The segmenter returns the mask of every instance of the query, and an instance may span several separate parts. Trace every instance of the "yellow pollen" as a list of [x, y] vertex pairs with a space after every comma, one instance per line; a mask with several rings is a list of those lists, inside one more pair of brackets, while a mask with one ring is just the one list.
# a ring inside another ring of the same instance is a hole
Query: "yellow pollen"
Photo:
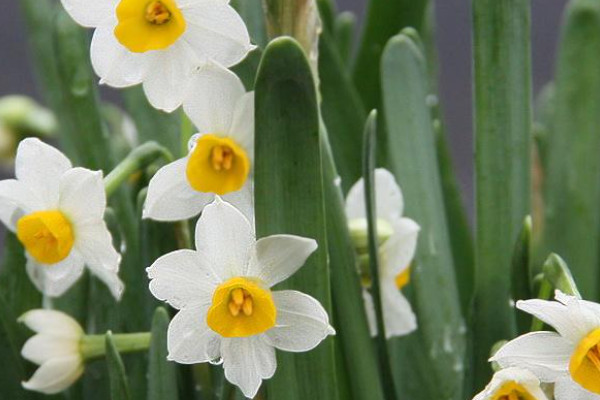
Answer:
[[146, 20], [152, 24], [161, 25], [167, 23], [171, 18], [171, 13], [167, 7], [160, 1], [153, 1], [147, 5], [146, 10]]
[[246, 337], [262, 333], [274, 326], [276, 319], [276, 309], [270, 290], [261, 286], [260, 282], [243, 277], [235, 277], [218, 286], [213, 296], [212, 303], [207, 315], [207, 325], [214, 331], [224, 337]]
[[403, 288], [410, 283], [410, 266], [406, 268], [401, 272], [401, 273], [396, 276], [395, 281], [396, 286], [399, 290]]
[[132, 52], [141, 53], [153, 50], [165, 49], [175, 43], [186, 30], [186, 21], [175, 0], [121, 0], [116, 9], [118, 23], [114, 31], [115, 36], [120, 43]]
[[245, 150], [232, 139], [228, 137], [220, 137], [210, 134], [202, 136], [197, 140], [194, 148], [189, 156], [186, 171], [186, 177], [191, 187], [197, 191], [221, 195], [240, 190], [246, 182], [250, 171], [250, 160]]
[[528, 390], [518, 383], [513, 381], [511, 381], [502, 385], [493, 395], [492, 400], [535, 400], [535, 398], [530, 394]]
[[74, 243], [74, 236], [71, 224], [64, 214], [56, 210], [42, 211], [29, 214], [19, 219], [17, 223], [17, 237], [24, 246], [27, 252], [38, 262], [42, 264], [54, 264], [63, 260], [69, 255]]
[[600, 328], [593, 331], [580, 341], [570, 360], [569, 367], [569, 371], [573, 380], [589, 391], [600, 395]]

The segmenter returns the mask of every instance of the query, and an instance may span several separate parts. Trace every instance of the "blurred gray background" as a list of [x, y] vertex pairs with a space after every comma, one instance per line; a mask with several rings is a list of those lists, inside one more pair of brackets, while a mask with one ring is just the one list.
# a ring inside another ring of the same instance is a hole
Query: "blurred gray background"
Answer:
[[[471, 59], [470, 54], [470, 0], [436, 0], [437, 26], [437, 40], [439, 49], [441, 66], [441, 94], [455, 163], [457, 167], [465, 201], [471, 211], [473, 203], [472, 164]], [[2, 8], [0, 15], [0, 96], [15, 93], [37, 96], [32, 70], [29, 62], [24, 29], [16, 0], [1, 0]], [[531, 0], [533, 9], [532, 13], [534, 89], [536, 93], [553, 76], [555, 53], [559, 33], [558, 29], [562, 13], [567, 0]], [[338, 9], [352, 11], [360, 18], [364, 13], [367, 0], [337, 0]]]

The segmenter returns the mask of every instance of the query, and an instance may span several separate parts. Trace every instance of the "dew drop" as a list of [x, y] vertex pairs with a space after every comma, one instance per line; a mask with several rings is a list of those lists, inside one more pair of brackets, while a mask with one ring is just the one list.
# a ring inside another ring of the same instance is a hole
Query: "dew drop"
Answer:
[[223, 363], [223, 359], [220, 357], [217, 358], [209, 361], [210, 364], [215, 365], [221, 365]]

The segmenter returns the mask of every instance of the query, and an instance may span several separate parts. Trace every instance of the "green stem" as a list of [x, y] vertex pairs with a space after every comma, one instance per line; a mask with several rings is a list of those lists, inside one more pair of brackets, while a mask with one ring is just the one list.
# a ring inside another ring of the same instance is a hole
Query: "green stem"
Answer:
[[113, 194], [122, 183], [128, 179], [134, 173], [144, 168], [158, 159], [162, 158], [167, 161], [172, 161], [173, 157], [169, 151], [155, 142], [147, 142], [131, 151], [127, 157], [123, 160], [106, 176], [104, 180], [107, 197]]
[[[549, 299], [552, 293], [553, 285], [544, 277], [541, 282], [539, 291], [538, 296], [539, 299], [545, 300]], [[532, 319], [532, 323], [530, 331], [533, 332], [542, 330], [545, 323], [537, 318], [533, 317]]]
[[372, 111], [368, 118], [365, 130], [364, 143], [363, 175], [364, 179], [365, 195], [367, 214], [368, 243], [371, 279], [371, 289], [375, 311], [377, 324], [377, 342], [383, 385], [386, 398], [391, 399], [395, 398], [395, 390], [393, 378], [391, 374], [391, 367], [388, 353], [382, 305], [379, 276], [379, 244], [377, 238], [377, 228], [376, 207], [374, 185], [374, 172], [376, 148], [376, 129], [377, 111]]
[[[112, 339], [119, 353], [128, 353], [144, 351], [148, 350], [150, 345], [151, 336], [151, 332], [140, 332], [142, 333], [112, 334]], [[80, 350], [84, 360], [92, 360], [104, 356], [106, 352], [105, 345], [105, 334], [101, 334], [99, 335], [87, 335], [82, 338], [80, 344]]]

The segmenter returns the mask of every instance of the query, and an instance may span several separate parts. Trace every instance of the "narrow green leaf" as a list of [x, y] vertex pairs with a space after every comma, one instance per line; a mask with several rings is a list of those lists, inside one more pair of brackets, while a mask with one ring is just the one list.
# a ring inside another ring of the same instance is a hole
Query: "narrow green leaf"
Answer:
[[[511, 281], [511, 295], [513, 302], [533, 298], [532, 287], [531, 254], [532, 224], [531, 216], [527, 216], [523, 223], [522, 228], [515, 245], [512, 258]], [[530, 318], [526, 313], [518, 312], [516, 313], [518, 332], [522, 334], [529, 331]]]
[[121, 357], [112, 338], [112, 334], [110, 331], [106, 333], [106, 362], [108, 370], [111, 400], [128, 400], [132, 398], [130, 392], [126, 372]]
[[461, 314], [459, 296], [455, 279], [452, 254], [445, 213], [430, 110], [425, 101], [428, 91], [426, 64], [420, 47], [409, 35], [401, 34], [391, 39], [385, 49], [382, 60], [382, 79], [384, 114], [387, 127], [388, 156], [391, 169], [403, 191], [406, 205], [405, 214], [416, 221], [421, 227], [415, 262], [412, 269], [411, 284], [406, 290], [418, 318], [419, 328], [415, 334], [391, 342], [399, 397], [414, 400], [447, 399], [463, 400], [462, 383], [464, 366], [465, 338], [465, 325]]
[[481, 389], [488, 381], [492, 372], [487, 361], [491, 346], [500, 340], [513, 338], [516, 332], [514, 312], [509, 303], [511, 279], [510, 275], [512, 251], [524, 219], [531, 209], [530, 187], [532, 121], [530, 39], [530, 0], [499, 1], [495, 0], [474, 0], [473, 7], [475, 84], [476, 189], [476, 282], [473, 321], [474, 364], [473, 368], [475, 389]]
[[581, 298], [581, 295], [571, 273], [570, 269], [562, 258], [556, 254], [551, 254], [543, 265], [543, 275], [545, 279], [552, 284], [553, 288], [557, 289], [567, 294]]
[[262, 48], [266, 47], [268, 40], [266, 30], [265, 19], [262, 4], [262, 0], [232, 0], [231, 4], [238, 12], [244, 21], [248, 29], [252, 42]]
[[236, 65], [230, 68], [242, 81], [247, 91], [252, 91], [254, 89], [256, 74], [262, 55], [262, 51], [259, 47], [248, 54], [246, 58]]
[[342, 353], [351, 391], [351, 397], [355, 400], [382, 400], [384, 395], [378, 371], [378, 362], [371, 338], [364, 306], [358, 274], [356, 254], [349, 234], [347, 221], [344, 210], [344, 199], [341, 187], [337, 184], [338, 176], [333, 160], [332, 152], [327, 137], [327, 132], [323, 131], [322, 136], [323, 166], [327, 235], [331, 273], [331, 279], [335, 326], [338, 328], [336, 337], [339, 339], [337, 351]]
[[547, 145], [547, 169], [544, 173], [545, 185], [545, 197], [544, 244], [542, 254], [553, 252], [560, 254], [570, 266], [584, 298], [595, 300], [600, 299], [600, 277], [598, 244], [600, 240], [600, 160], [597, 153], [600, 146], [600, 114], [597, 107], [600, 102], [600, 3], [593, 0], [574, 0], [568, 6], [560, 45], [556, 80], [555, 114]]
[[334, 25], [333, 36], [341, 59], [344, 64], [348, 66], [352, 58], [354, 46], [354, 38], [356, 27], [356, 17], [353, 13], [345, 11], [341, 13], [336, 17]]
[[178, 398], [178, 391], [176, 377], [176, 368], [174, 363], [167, 360], [167, 330], [170, 320], [168, 313], [164, 308], [160, 307], [156, 309], [153, 320], [151, 334], [152, 336], [149, 355], [148, 400], [169, 400]]
[[374, 109], [368, 117], [365, 129], [363, 145], [363, 173], [365, 192], [365, 201], [368, 226], [368, 247], [370, 274], [372, 283], [371, 288], [377, 323], [377, 342], [380, 370], [386, 399], [394, 399], [396, 391], [394, 387], [385, 331], [385, 326], [383, 314], [381, 292], [379, 284], [379, 244], [377, 224], [377, 219], [375, 183], [376, 148], [377, 136], [377, 113]]
[[[257, 237], [281, 233], [299, 235], [316, 239], [320, 247], [309, 259], [303, 268], [279, 287], [300, 290], [318, 299], [330, 314], [331, 308], [323, 188], [318, 105], [315, 87], [310, 68], [303, 51], [296, 41], [290, 38], [280, 38], [271, 42], [265, 52], [259, 68], [256, 86], [256, 131], [261, 133], [255, 139], [256, 158], [255, 173], [255, 196]], [[309, 352], [300, 354], [280, 353], [277, 373], [267, 386], [270, 398], [329, 400], [338, 399], [335, 369], [333, 339], [329, 337], [315, 349]]]
[[365, 24], [359, 49], [353, 72], [354, 81], [362, 97], [367, 109], [378, 108], [381, 97], [380, 74], [380, 64], [383, 48], [390, 38], [398, 33], [402, 28], [411, 27], [421, 31], [424, 22], [426, 6], [429, 0], [369, 0]]
[[328, 32], [323, 32], [320, 38], [319, 50], [320, 54], [319, 59], [320, 90], [322, 98], [321, 109], [323, 119], [327, 127], [334, 157], [342, 182], [344, 193], [361, 177], [361, 164], [362, 156], [361, 151], [362, 131], [366, 117], [366, 113], [346, 66], [340, 56], [331, 36]]

